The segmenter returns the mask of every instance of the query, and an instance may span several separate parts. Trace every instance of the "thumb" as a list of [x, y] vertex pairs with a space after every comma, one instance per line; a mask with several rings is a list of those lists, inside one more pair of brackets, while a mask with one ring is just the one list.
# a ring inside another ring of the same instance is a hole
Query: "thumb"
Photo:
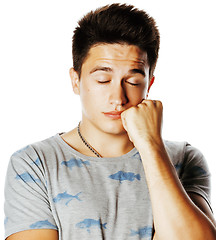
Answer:
[[124, 129], [127, 131], [127, 125], [124, 112], [121, 114], [121, 118]]
[[126, 115], [122, 113], [121, 116], [122, 123], [124, 128], [127, 132], [129, 138], [131, 142], [133, 142], [129, 134], [127, 126], [127, 122], [125, 116]]

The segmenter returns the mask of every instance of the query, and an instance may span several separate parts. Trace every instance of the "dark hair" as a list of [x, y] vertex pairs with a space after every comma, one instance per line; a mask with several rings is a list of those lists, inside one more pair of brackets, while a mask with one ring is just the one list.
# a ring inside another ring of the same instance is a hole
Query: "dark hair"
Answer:
[[155, 67], [157, 61], [160, 41], [160, 35], [154, 19], [145, 12], [136, 8], [132, 5], [120, 4], [111, 4], [97, 9], [86, 14], [78, 23], [78, 25], [74, 31], [72, 48], [73, 60], [73, 66], [80, 76], [82, 65], [88, 54], [91, 47], [97, 44], [104, 43], [126, 43], [130, 45], [138, 46], [142, 51], [146, 51], [150, 68], [150, 76], [153, 74]]

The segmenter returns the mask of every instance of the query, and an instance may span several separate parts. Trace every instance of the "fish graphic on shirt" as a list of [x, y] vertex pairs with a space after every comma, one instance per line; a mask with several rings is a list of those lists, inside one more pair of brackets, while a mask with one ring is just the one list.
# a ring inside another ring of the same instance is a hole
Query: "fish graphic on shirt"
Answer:
[[15, 178], [19, 180], [22, 180], [27, 183], [28, 182], [35, 182], [33, 183], [37, 182], [40, 183], [41, 182], [40, 179], [37, 179], [32, 175], [27, 172], [25, 172], [19, 175], [18, 173]]
[[177, 172], [178, 171], [182, 168], [182, 163], [178, 163], [174, 165], [174, 166]]
[[13, 156], [17, 154], [20, 153], [25, 150], [30, 146], [28, 145], [24, 147], [13, 153], [15, 154], [11, 155]]
[[75, 159], [73, 158], [68, 161], [63, 161], [62, 160], [61, 165], [66, 165], [64, 166], [68, 167], [71, 171], [73, 167], [78, 167], [80, 168], [84, 166], [82, 165], [90, 165], [90, 162], [88, 161], [83, 161], [80, 159]]
[[137, 159], [141, 161], [142, 161], [140, 155], [138, 151], [137, 153], [136, 153], [131, 157]]
[[94, 227], [98, 227], [100, 229], [102, 228], [107, 229], [106, 227], [107, 223], [102, 224], [100, 219], [97, 220], [93, 219], [84, 219], [84, 220], [76, 224], [76, 228], [77, 227], [81, 229], [86, 229], [88, 233], [89, 232], [90, 234], [90, 228]]
[[5, 217], [4, 222], [5, 227], [6, 226], [8, 222], [9, 218], [7, 217]]
[[135, 178], [140, 181], [141, 177], [140, 174], [136, 174], [132, 172], [128, 172], [120, 171], [116, 173], [109, 176], [109, 178], [116, 180], [117, 180], [121, 181], [119, 182], [122, 183], [122, 181], [128, 180], [129, 181], [134, 181], [135, 179]]
[[38, 221], [33, 224], [30, 225], [30, 228], [33, 229], [38, 229], [47, 228], [51, 229], [49, 228], [56, 229], [57, 229], [57, 226], [54, 225], [47, 220], [43, 220], [45, 221]]
[[[65, 193], [60, 193], [54, 198], [53, 199], [54, 202], [56, 203], [61, 202], [65, 203], [66, 207], [68, 204], [68, 203], [74, 199], [76, 199], [80, 201], [82, 201], [79, 197], [79, 195], [82, 193], [80, 192], [75, 195], [74, 196], [67, 193], [67, 191], [63, 192]], [[66, 200], [66, 204], [65, 202]]]
[[39, 157], [31, 164], [34, 164], [38, 166], [42, 165], [41, 164]]
[[151, 239], [152, 235], [152, 227], [143, 227], [145, 228], [140, 228], [136, 231], [137, 230], [131, 230], [131, 232], [130, 236], [140, 235], [139, 236], [141, 239], [143, 238], [146, 238]]
[[193, 166], [190, 170], [190, 172], [188, 173], [191, 177], [195, 176], [194, 177], [198, 176], [202, 176], [207, 174], [207, 172], [202, 168], [198, 166]]

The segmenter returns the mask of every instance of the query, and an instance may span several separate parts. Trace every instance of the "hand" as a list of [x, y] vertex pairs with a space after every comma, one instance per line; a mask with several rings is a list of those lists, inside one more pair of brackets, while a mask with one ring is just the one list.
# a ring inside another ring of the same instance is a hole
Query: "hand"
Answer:
[[130, 139], [138, 149], [140, 143], [141, 145], [143, 142], [153, 144], [151, 143], [161, 141], [162, 116], [163, 108], [162, 104], [160, 101], [150, 100], [143, 100], [141, 103], [126, 110], [121, 114], [121, 118], [122, 120], [123, 126], [127, 132]]

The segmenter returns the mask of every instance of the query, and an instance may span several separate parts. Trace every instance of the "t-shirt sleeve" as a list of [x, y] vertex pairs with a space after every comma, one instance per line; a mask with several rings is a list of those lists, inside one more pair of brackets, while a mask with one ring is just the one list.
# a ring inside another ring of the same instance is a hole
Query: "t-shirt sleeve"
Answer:
[[203, 197], [207, 202], [212, 210], [210, 202], [210, 174], [208, 166], [205, 158], [201, 152], [199, 150], [187, 143], [186, 143], [185, 147], [183, 163], [180, 179], [186, 191], [187, 192], [191, 192], [196, 193]]
[[14, 233], [26, 230], [35, 229], [57, 229], [55, 221], [53, 217], [51, 208], [48, 197], [46, 175], [44, 165], [37, 154], [33, 147], [29, 146], [16, 152], [12, 155], [9, 163], [7, 172], [6, 176], [5, 187], [5, 203], [4, 207], [5, 213], [5, 238]]

